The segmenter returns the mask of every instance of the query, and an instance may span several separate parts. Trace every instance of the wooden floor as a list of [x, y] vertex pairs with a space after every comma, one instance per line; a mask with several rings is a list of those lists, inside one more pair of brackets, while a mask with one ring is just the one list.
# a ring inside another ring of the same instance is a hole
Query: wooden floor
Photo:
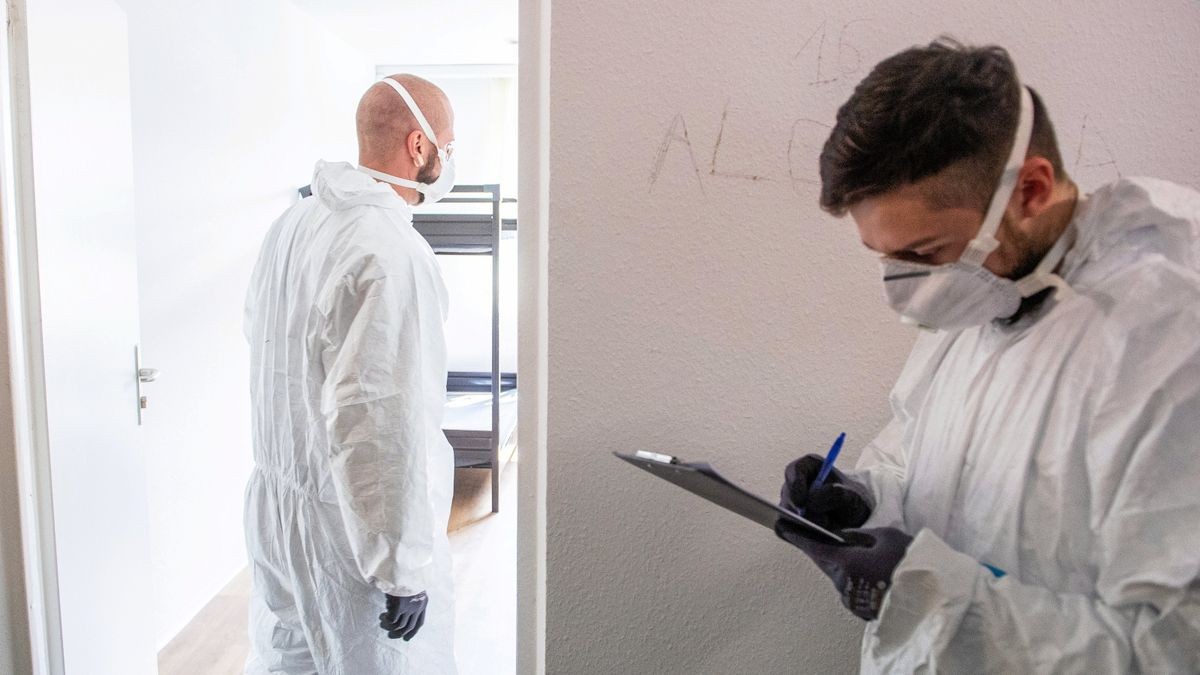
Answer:
[[[470, 469], [456, 471], [455, 494], [450, 523], [456, 597], [456, 652], [460, 675], [507, 675], [515, 672], [516, 495], [517, 461], [507, 464], [501, 479], [501, 513], [491, 514], [490, 472]], [[241, 675], [248, 650], [247, 625], [248, 571], [240, 572], [159, 654], [160, 675]]]
[[247, 601], [250, 586], [248, 570], [243, 570], [186, 626], [184, 630], [159, 653], [159, 675], [230, 675], [242, 673], [248, 650], [247, 623]]
[[512, 461], [506, 466], [501, 479], [501, 509], [499, 514], [491, 514], [490, 474], [484, 470], [460, 470], [456, 472], [456, 495], [475, 495], [456, 502], [455, 514], [451, 518], [450, 542], [453, 558], [456, 599], [456, 654], [460, 675], [512, 675], [516, 670], [516, 533], [517, 461]]

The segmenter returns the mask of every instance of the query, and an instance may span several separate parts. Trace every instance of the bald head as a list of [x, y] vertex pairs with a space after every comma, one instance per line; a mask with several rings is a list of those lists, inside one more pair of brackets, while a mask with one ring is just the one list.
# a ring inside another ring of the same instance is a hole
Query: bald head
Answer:
[[[369, 88], [360, 100], [356, 116], [360, 165], [377, 167], [383, 170], [399, 166], [424, 165], [436, 151], [431, 139], [427, 139], [418, 122], [399, 93], [386, 83], [378, 82]], [[431, 82], [407, 73], [388, 76], [403, 86], [413, 98], [436, 136], [438, 145], [444, 147], [453, 140], [453, 113], [448, 99], [443, 91]]]

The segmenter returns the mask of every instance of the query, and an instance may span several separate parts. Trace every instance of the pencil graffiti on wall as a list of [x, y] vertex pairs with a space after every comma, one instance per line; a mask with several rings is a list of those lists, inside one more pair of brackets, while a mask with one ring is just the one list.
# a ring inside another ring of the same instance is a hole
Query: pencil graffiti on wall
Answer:
[[[699, 139], [689, 131], [687, 115], [695, 122], [704, 114], [699, 112], [677, 112], [667, 120], [649, 175], [647, 190], [653, 193], [660, 180], [673, 171], [694, 176], [686, 182], [694, 185], [701, 195], [707, 195], [706, 183], [716, 180], [787, 183], [798, 196], [819, 185], [816, 160], [832, 125], [832, 119], [824, 121], [810, 111], [796, 110], [796, 117], [786, 124], [787, 137], [778, 139], [773, 145], [784, 153], [785, 162], [774, 166], [758, 157], [746, 158], [730, 148], [728, 130], [753, 126], [746, 118], [746, 113], [753, 114], [751, 105], [735, 105], [733, 97], [727, 97], [715, 122], [715, 131], [711, 141]], [[798, 71], [800, 81], [811, 88], [839, 83], [849, 87], [862, 74], [865, 58], [853, 37], [873, 19], [860, 18], [835, 25], [821, 18], [810, 31], [797, 31], [799, 45], [788, 60]], [[702, 169], [696, 158], [697, 152], [706, 153], [709, 158], [706, 169]]]

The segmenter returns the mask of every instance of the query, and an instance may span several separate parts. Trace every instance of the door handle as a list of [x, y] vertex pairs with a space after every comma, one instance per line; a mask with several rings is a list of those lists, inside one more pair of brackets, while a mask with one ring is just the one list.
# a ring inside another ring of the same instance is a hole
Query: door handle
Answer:
[[148, 406], [148, 397], [144, 395], [142, 385], [145, 383], [155, 382], [158, 378], [160, 373], [158, 369], [150, 368], [146, 368], [142, 366], [140, 353], [140, 346], [135, 345], [136, 398], [137, 414], [138, 426], [142, 425], [143, 421], [143, 412]]

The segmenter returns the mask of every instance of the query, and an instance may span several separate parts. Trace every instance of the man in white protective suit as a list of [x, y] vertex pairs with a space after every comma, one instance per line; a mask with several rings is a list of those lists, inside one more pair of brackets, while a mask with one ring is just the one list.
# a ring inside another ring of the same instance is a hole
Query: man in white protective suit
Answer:
[[394, 75], [370, 87], [357, 110], [359, 164], [317, 162], [311, 194], [287, 210], [272, 226], [263, 244], [247, 297], [245, 325], [251, 352], [254, 470], [246, 491], [245, 526], [252, 576], [249, 673], [364, 675], [404, 673], [435, 675], [454, 673], [454, 607], [447, 530], [453, 482], [453, 454], [441, 430], [446, 381], [446, 351], [443, 327], [449, 303], [437, 263], [427, 242], [412, 227], [412, 205], [441, 199], [453, 184], [453, 111], [444, 93], [432, 83], [410, 75]]
[[1039, 97], [1019, 80], [1010, 56], [1000, 47], [973, 48], [943, 40], [899, 53], [876, 66], [842, 107], [820, 158], [822, 208], [836, 215], [851, 214], [864, 245], [881, 256], [886, 300], [903, 318], [924, 328], [890, 397], [895, 418], [863, 452], [856, 470], [835, 473], [814, 487], [823, 460], [812, 454], [788, 466], [780, 503], [845, 532], [850, 545], [829, 546], [783, 524], [776, 530], [829, 574], [849, 610], [867, 621], [860, 666], [866, 672], [1042, 673], [1200, 673], [1200, 193], [1158, 179], [1124, 178], [1083, 194], [1065, 173], [1049, 116]]

